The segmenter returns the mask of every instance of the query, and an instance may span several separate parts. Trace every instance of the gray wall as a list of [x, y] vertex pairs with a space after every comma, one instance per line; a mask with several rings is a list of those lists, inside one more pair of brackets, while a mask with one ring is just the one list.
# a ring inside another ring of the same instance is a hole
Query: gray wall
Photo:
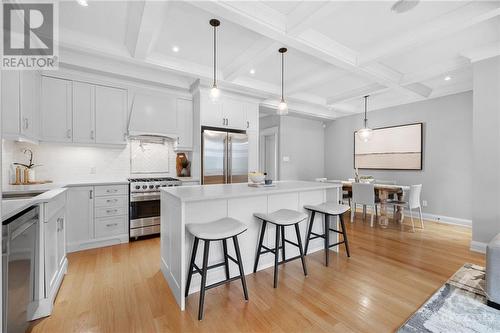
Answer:
[[[467, 220], [472, 219], [472, 92], [458, 94], [371, 112], [368, 113], [368, 124], [372, 128], [420, 122], [424, 123], [423, 171], [388, 171], [360, 170], [360, 174], [368, 174], [382, 180], [394, 180], [401, 184], [423, 184], [422, 199], [428, 201], [428, 206], [422, 209], [426, 213]], [[363, 115], [359, 114], [334, 120], [328, 124], [325, 136], [325, 168], [326, 176], [330, 179], [342, 179], [353, 178], [353, 132], [362, 126]], [[464, 224], [469, 221], [460, 221]]]
[[474, 152], [473, 173], [474, 177], [473, 188], [473, 225], [472, 236], [473, 242], [488, 243], [500, 230], [500, 114], [500, 57], [490, 58], [473, 64], [474, 90], [473, 107], [474, 105], [473, 118], [474, 139], [473, 137]]
[[[260, 118], [260, 128], [262, 129], [277, 126], [279, 127], [279, 176], [280, 180], [312, 180], [325, 176], [324, 170], [325, 162], [324, 164], [325, 131], [323, 127], [323, 122], [317, 120], [307, 119], [289, 115], [283, 117], [275, 116], [269, 116]], [[288, 156], [290, 160], [287, 162], [283, 161], [283, 156]]]

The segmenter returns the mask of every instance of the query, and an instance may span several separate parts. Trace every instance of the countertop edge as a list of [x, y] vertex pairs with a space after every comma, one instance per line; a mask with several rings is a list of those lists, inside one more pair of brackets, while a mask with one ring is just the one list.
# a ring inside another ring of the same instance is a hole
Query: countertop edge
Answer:
[[[48, 202], [63, 193], [67, 191], [67, 188], [58, 188], [56, 189], [50, 190], [30, 199], [25, 199], [13, 200], [9, 202], [13, 202], [11, 203], [19, 202], [20, 205], [8, 211], [8, 213], [4, 213], [2, 208], [2, 222], [12, 217], [26, 209], [33, 206]], [[9, 200], [7, 200], [8, 204]]]

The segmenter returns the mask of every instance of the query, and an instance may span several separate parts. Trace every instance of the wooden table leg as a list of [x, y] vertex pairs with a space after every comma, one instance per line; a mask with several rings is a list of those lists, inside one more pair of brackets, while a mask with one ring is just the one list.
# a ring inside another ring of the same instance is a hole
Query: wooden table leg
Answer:
[[380, 211], [379, 224], [383, 227], [387, 227], [388, 225], [387, 206], [386, 201], [387, 203], [388, 195], [387, 191], [383, 191], [379, 190], [380, 207]]
[[[396, 213], [394, 217], [394, 220], [399, 222], [400, 223], [404, 222], [403, 221], [404, 214], [403, 209], [404, 208], [398, 205], [396, 208]], [[400, 203], [403, 199], [403, 193], [397, 193], [397, 199]]]

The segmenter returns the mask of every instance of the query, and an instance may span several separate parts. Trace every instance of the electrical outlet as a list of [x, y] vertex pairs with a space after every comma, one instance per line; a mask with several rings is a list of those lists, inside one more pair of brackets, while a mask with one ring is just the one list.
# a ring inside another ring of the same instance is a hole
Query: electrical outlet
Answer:
[[422, 206], [425, 207], [427, 207], [427, 203], [428, 204], [426, 200], [423, 200], [422, 202]]
[[90, 174], [96, 174], [96, 167], [91, 167], [90, 170]]

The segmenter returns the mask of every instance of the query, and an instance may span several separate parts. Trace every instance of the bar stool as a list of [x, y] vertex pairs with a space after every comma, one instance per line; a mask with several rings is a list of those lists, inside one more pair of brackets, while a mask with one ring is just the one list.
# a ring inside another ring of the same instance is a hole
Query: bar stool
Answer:
[[[198, 320], [203, 320], [204, 299], [206, 290], [216, 287], [235, 280], [240, 279], [242, 284], [245, 300], [248, 300], [248, 294], [237, 236], [247, 230], [247, 226], [241, 222], [232, 218], [227, 217], [208, 223], [186, 224], [186, 230], [194, 236], [194, 241], [192, 253], [185, 292], [185, 297], [188, 297], [190, 285], [193, 273], [199, 273], [201, 276], [201, 280], [199, 304]], [[224, 262], [208, 266], [209, 248], [211, 241], [222, 241], [224, 256]], [[208, 286], [206, 286], [207, 272], [210, 269], [215, 268], [225, 266], [225, 271], [226, 279]], [[199, 240], [204, 240], [203, 264], [201, 270], [195, 263], [196, 256]], [[229, 259], [238, 265], [240, 275], [230, 278], [229, 269], [229, 260]], [[227, 239], [233, 238], [233, 240], [236, 256], [236, 260], [227, 253]]]
[[[342, 214], [348, 211], [350, 207], [346, 205], [335, 203], [337, 202], [327, 202], [317, 205], [305, 205], [304, 208], [311, 212], [305, 247], [305, 255], [307, 255], [309, 241], [318, 238], [324, 238], [325, 260], [325, 265], [328, 266], [329, 262], [329, 248], [342, 244], [345, 244], [347, 256], [350, 257], [349, 246], [345, 225], [343, 219]], [[312, 229], [314, 221], [315, 213], [323, 214], [324, 218], [324, 227], [325, 233], [322, 235], [312, 232]], [[339, 216], [342, 231], [336, 230], [330, 228], [330, 216]], [[330, 244], [329, 235], [329, 230], [343, 235], [343, 240], [334, 244]]]
[[[307, 215], [304, 213], [287, 209], [281, 209], [270, 214], [256, 213], [253, 215], [262, 220], [262, 223], [260, 235], [254, 267], [254, 274], [257, 271], [260, 255], [271, 252], [275, 255], [274, 270], [274, 283], [273, 287], [276, 288], [278, 281], [278, 265], [300, 258], [301, 259], [304, 275], [307, 276], [307, 270], [304, 255], [302, 248], [302, 243], [298, 223], [306, 219]], [[273, 250], [263, 245], [263, 241], [266, 228], [268, 222], [275, 225], [276, 229], [275, 236], [275, 246]], [[295, 246], [299, 249], [299, 255], [291, 258], [286, 259], [285, 250], [285, 242]], [[285, 238], [285, 227], [294, 225], [297, 239], [297, 243], [291, 242]], [[282, 261], [279, 261], [279, 250], [282, 249]], [[281, 238], [281, 247], [280, 244], [280, 231], [282, 235]], [[264, 252], [260, 250], [264, 248]]]

